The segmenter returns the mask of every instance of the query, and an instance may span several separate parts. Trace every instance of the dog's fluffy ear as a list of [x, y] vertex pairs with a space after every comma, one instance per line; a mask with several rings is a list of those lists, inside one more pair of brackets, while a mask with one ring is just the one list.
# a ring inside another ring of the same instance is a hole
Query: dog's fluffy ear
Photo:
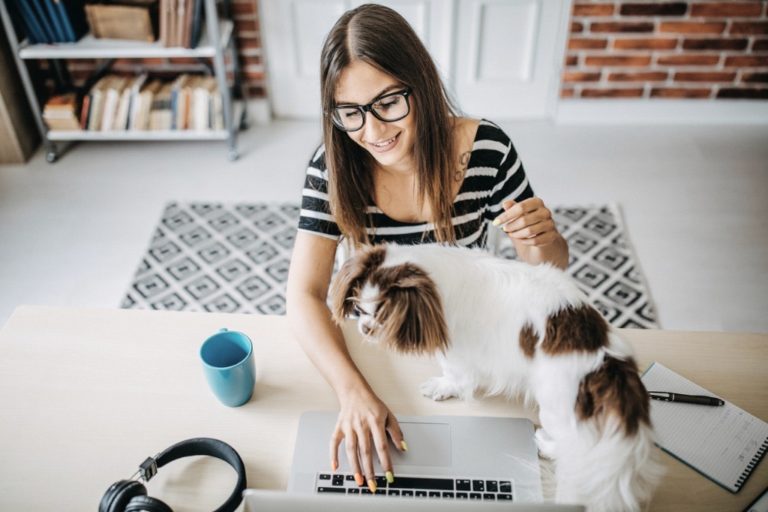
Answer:
[[384, 260], [386, 253], [386, 246], [371, 246], [362, 248], [351, 258], [344, 263], [334, 278], [330, 288], [331, 304], [331, 310], [334, 321], [339, 325], [352, 311], [355, 303], [350, 299], [355, 297], [371, 272], [380, 266]]
[[376, 335], [396, 350], [405, 353], [431, 353], [448, 349], [448, 331], [444, 317], [442, 303], [436, 285], [426, 272], [412, 264], [404, 264], [399, 266], [378, 270], [377, 280], [380, 284], [382, 296], [376, 316], [381, 329]]

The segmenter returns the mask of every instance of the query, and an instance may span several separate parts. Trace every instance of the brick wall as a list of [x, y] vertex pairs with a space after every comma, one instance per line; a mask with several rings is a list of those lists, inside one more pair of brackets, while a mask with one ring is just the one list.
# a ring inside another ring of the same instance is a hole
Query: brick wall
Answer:
[[701, 0], [689, 2], [574, 0], [561, 92], [562, 98], [671, 98], [716, 99], [725, 98], [768, 99], [768, 1], [713, 1]]

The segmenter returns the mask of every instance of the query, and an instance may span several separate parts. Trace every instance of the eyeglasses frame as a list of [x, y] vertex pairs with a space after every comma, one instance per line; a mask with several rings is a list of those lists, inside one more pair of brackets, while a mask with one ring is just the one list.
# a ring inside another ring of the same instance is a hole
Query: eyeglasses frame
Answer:
[[[345, 132], [355, 132], [360, 130], [365, 126], [366, 118], [366, 112], [370, 112], [374, 117], [383, 122], [395, 122], [405, 118], [410, 114], [410, 106], [409, 97], [412, 93], [412, 90], [409, 86], [404, 89], [390, 92], [382, 95], [365, 105], [348, 105], [344, 104], [335, 106], [329, 114], [334, 125], [338, 129]], [[396, 119], [388, 120], [383, 118], [373, 109], [373, 105], [388, 97], [397, 95], [402, 95], [405, 99], [408, 110], [404, 115]], [[359, 128], [351, 130], [339, 125], [336, 121], [335, 112], [337, 108], [355, 108], [362, 112], [362, 116], [363, 122]]]

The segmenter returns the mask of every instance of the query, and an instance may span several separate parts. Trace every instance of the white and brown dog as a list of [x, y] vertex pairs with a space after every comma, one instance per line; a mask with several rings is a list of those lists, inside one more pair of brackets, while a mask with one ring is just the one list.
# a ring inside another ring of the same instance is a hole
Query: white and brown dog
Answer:
[[630, 348], [616, 334], [565, 273], [547, 264], [535, 266], [497, 258], [483, 251], [435, 245], [383, 245], [364, 248], [344, 264], [331, 285], [331, 307], [336, 323], [352, 312], [359, 314], [358, 327], [366, 341], [379, 342], [399, 352], [436, 355], [444, 373], [422, 384], [421, 393], [436, 400], [471, 396], [479, 388], [490, 394], [521, 395], [538, 405], [541, 427], [535, 435], [541, 455], [556, 461], [556, 502], [587, 504], [590, 511], [638, 510], [648, 502], [662, 474], [649, 417], [649, 397], [641, 381]]

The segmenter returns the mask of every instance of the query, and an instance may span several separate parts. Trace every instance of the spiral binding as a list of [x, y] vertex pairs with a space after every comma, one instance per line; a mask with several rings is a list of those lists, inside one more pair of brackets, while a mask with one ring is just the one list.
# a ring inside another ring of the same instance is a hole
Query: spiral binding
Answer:
[[766, 438], [751, 460], [747, 465], [745, 469], [735, 483], [735, 487], [739, 490], [745, 482], [765, 454], [768, 449], [768, 438]]

